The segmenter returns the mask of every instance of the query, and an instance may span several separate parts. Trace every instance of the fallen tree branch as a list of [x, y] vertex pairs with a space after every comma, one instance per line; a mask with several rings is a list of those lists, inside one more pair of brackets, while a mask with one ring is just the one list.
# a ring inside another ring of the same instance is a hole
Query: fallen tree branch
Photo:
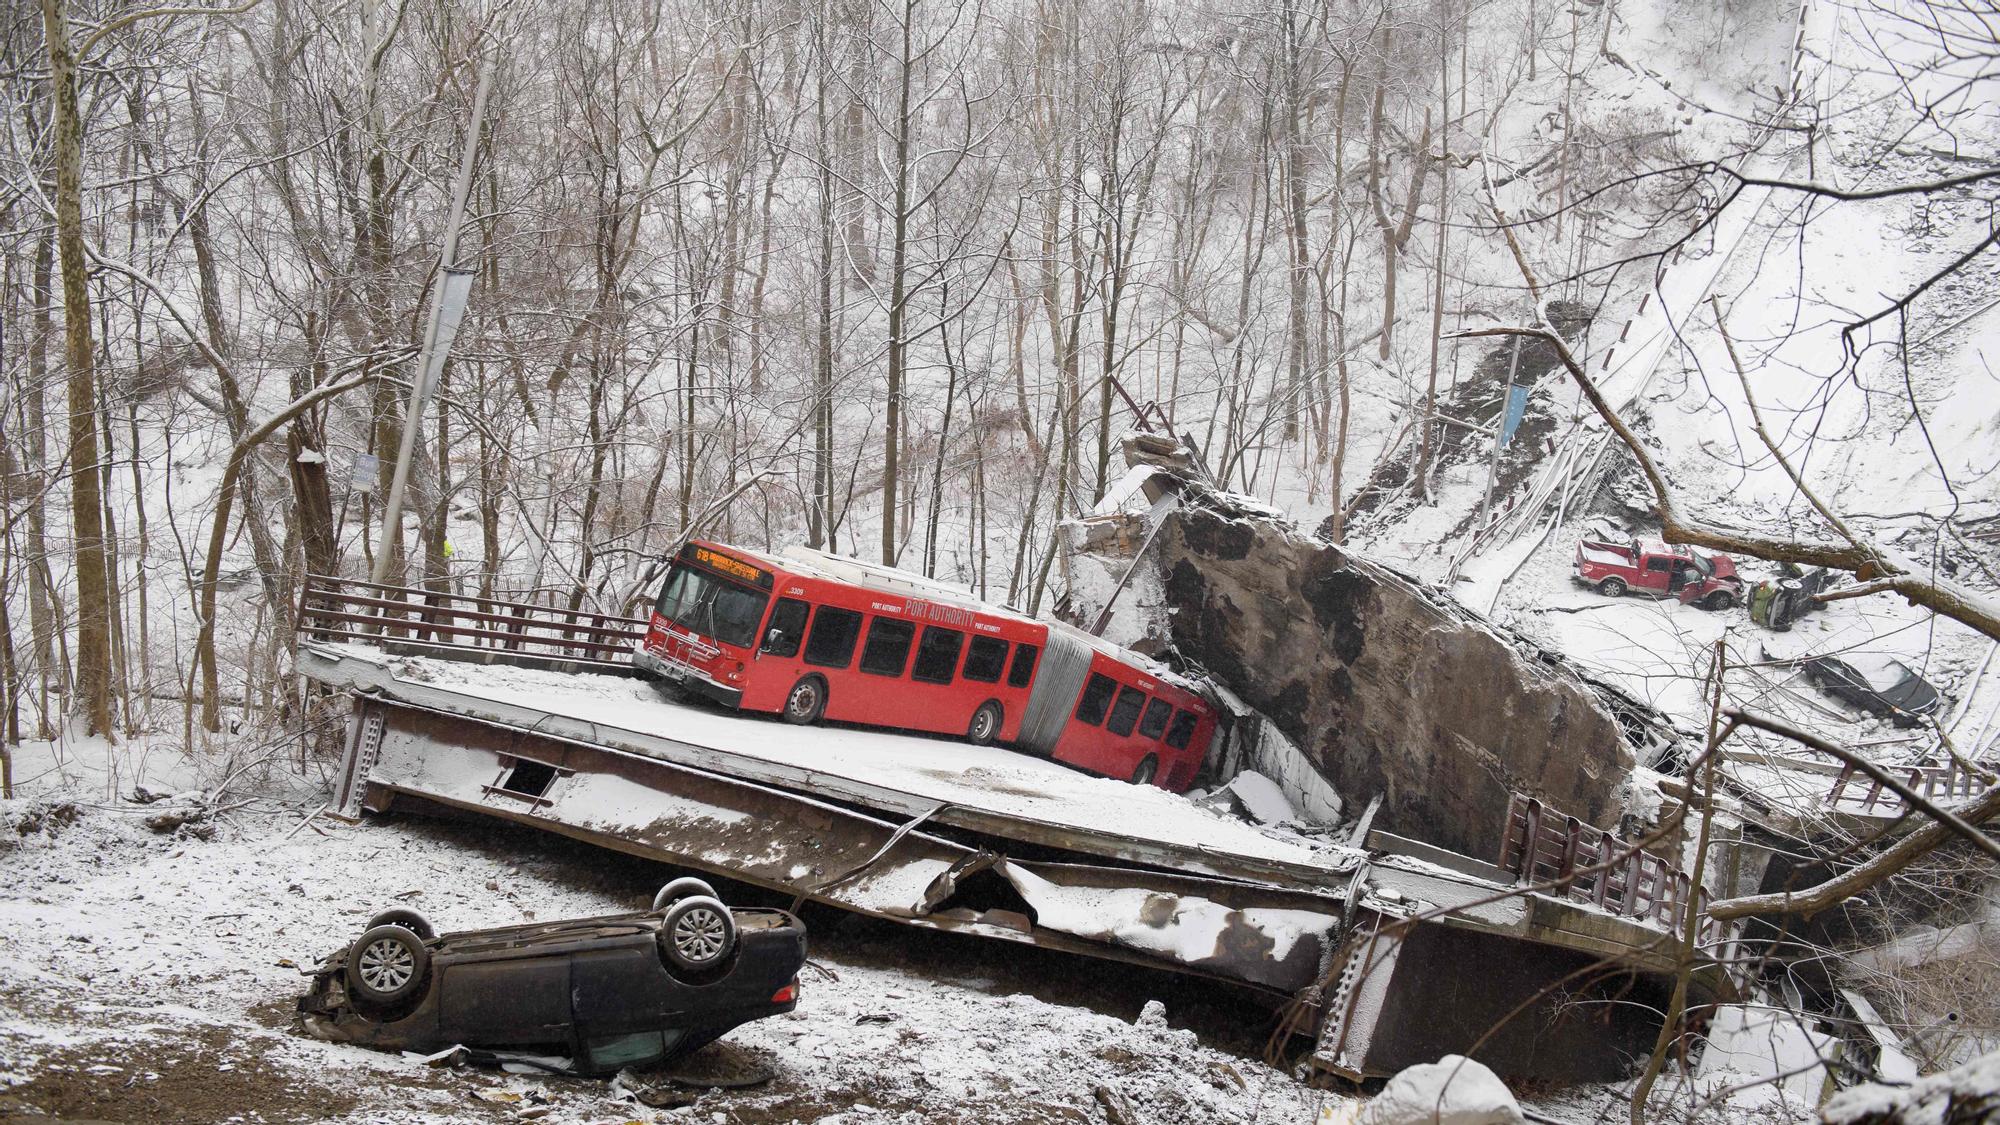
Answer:
[[1783, 539], [1748, 531], [1726, 529], [1684, 516], [1677, 506], [1663, 474], [1636, 434], [1613, 409], [1559, 335], [1547, 327], [1498, 327], [1454, 332], [1450, 338], [1525, 337], [1542, 341], [1551, 347], [1594, 410], [1634, 456], [1653, 493], [1662, 523], [1662, 538], [1669, 542], [1749, 555], [1770, 561], [1821, 567], [1850, 573], [1868, 583], [1870, 592], [1896, 592], [1910, 602], [1964, 623], [1992, 638], [2000, 639], [2000, 602], [1960, 584], [1940, 578], [1924, 577], [1875, 546]]
[[1843, 761], [1901, 797], [1908, 806], [1969, 841], [1996, 860], [2000, 860], [2000, 844], [1951, 812], [1921, 796], [1869, 759], [1792, 725], [1768, 716], [1732, 708], [1725, 713], [1737, 724], [1767, 731]]
[[[1941, 822], [1932, 822], [1908, 835], [1868, 861], [1831, 880], [1802, 891], [1745, 896], [1711, 903], [1708, 912], [1710, 917], [1720, 922], [1766, 914], [1793, 913], [1811, 915], [1862, 893], [1898, 873], [1952, 837], [1955, 831]], [[1959, 812], [1960, 819], [1977, 825], [2000, 814], [2000, 787], [1995, 787]]]
[[301, 396], [250, 431], [233, 448], [221, 478], [200, 590], [199, 628], [190, 678], [198, 674], [203, 685], [202, 724], [207, 731], [220, 730], [218, 678], [214, 645], [216, 589], [228, 531], [236, 481], [246, 460], [256, 447], [292, 419], [321, 402], [374, 381], [374, 373], [366, 372], [341, 381], [325, 384]]

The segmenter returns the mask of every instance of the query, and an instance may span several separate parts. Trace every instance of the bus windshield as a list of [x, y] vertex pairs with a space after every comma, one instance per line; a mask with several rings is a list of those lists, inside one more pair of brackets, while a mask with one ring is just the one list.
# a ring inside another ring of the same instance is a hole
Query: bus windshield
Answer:
[[662, 589], [656, 608], [658, 614], [677, 625], [731, 646], [748, 647], [753, 644], [769, 596], [765, 593], [677, 563], [672, 569]]

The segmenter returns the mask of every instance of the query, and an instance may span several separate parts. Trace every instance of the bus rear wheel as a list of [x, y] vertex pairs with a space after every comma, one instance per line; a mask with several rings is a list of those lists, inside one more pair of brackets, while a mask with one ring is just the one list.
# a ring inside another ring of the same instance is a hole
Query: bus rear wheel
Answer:
[[816, 676], [807, 676], [798, 681], [787, 696], [782, 716], [786, 722], [798, 725], [809, 725], [817, 722], [823, 713], [827, 695], [824, 681]]
[[972, 717], [967, 731], [967, 740], [975, 745], [988, 745], [994, 741], [1002, 725], [1004, 713], [1000, 704], [996, 701], [989, 700], [982, 704]]
[[1159, 763], [1156, 755], [1150, 753], [1144, 756], [1135, 768], [1130, 779], [1133, 784], [1144, 785], [1152, 783], [1157, 775]]

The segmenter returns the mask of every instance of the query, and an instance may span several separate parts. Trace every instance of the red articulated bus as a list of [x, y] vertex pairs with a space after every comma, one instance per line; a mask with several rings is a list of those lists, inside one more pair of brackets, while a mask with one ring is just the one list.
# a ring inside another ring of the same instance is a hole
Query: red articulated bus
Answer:
[[913, 574], [800, 547], [778, 557], [696, 540], [681, 550], [666, 576], [634, 663], [641, 669], [730, 708], [780, 714], [788, 723], [809, 724], [823, 720], [958, 736], [977, 744], [1002, 743], [1106, 776], [1183, 791], [1194, 781], [1215, 731], [1215, 711], [1200, 695], [1151, 671], [1144, 658], [1073, 628], [1027, 618]]

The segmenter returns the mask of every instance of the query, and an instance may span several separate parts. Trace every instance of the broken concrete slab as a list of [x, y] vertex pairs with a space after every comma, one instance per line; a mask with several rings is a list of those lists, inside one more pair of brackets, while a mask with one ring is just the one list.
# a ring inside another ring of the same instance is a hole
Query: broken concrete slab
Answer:
[[1604, 827], [1617, 820], [1619, 787], [1634, 765], [1619, 723], [1592, 688], [1567, 667], [1524, 649], [1451, 600], [1378, 564], [1311, 537], [1258, 503], [1242, 503], [1185, 480], [1182, 503], [1169, 514], [1146, 564], [1161, 572], [1170, 642], [1182, 656], [1220, 678], [1302, 750], [1338, 792], [1353, 800], [1379, 793], [1384, 797], [1378, 827], [1464, 853], [1483, 855], [1499, 840], [1511, 791], [1530, 793]]

